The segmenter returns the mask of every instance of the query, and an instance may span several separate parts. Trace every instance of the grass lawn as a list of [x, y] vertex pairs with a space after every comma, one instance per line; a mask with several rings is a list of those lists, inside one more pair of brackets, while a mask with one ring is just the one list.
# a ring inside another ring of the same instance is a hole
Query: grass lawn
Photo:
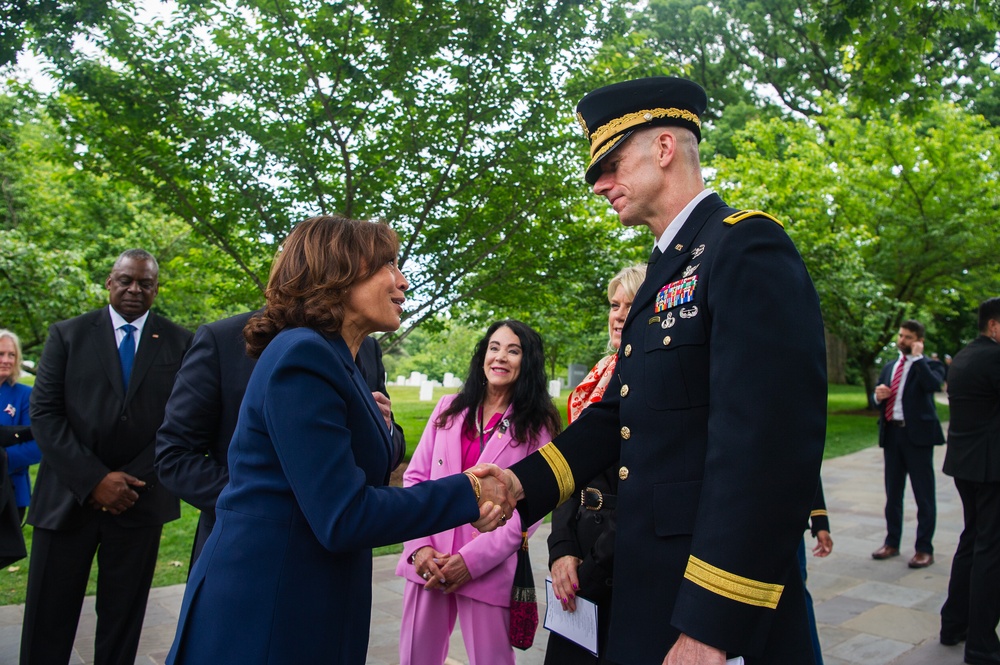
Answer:
[[[865, 412], [866, 400], [863, 388], [851, 386], [830, 386], [826, 450], [824, 455], [826, 459], [841, 456], [874, 445], [877, 437], [876, 412]], [[198, 519], [198, 510], [182, 502], [181, 518], [164, 526], [153, 586], [165, 586], [184, 582], [187, 576], [191, 544]], [[440, 397], [454, 391], [450, 389], [437, 388], [431, 401], [419, 402], [419, 389], [415, 387], [390, 387], [395, 418], [406, 434], [408, 459], [416, 447], [430, 414]], [[23, 603], [27, 578], [28, 560], [24, 559], [16, 564], [0, 571], [0, 605]], [[398, 545], [376, 549], [375, 555], [400, 553], [401, 547]], [[568, 391], [564, 391], [556, 404], [565, 419]], [[87, 590], [89, 596], [96, 590], [96, 565]], [[24, 534], [30, 552], [32, 527], [25, 525]], [[948, 406], [939, 405], [939, 415], [943, 421], [948, 419]]]

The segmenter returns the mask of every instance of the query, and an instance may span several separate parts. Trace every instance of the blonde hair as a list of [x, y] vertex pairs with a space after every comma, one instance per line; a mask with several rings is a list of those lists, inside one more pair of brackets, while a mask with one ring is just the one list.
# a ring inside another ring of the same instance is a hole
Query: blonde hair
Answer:
[[[646, 275], [646, 264], [637, 264], [623, 268], [610, 281], [608, 285], [608, 300], [610, 304], [619, 286], [623, 287], [627, 299], [633, 300]], [[609, 338], [607, 346], [607, 351], [613, 353], [617, 351], [612, 345], [609, 332]]]
[[634, 299], [635, 295], [645, 278], [646, 270], [646, 264], [637, 264], [621, 269], [610, 281], [608, 287], [608, 299], [610, 303], [619, 285], [623, 287], [629, 299]]
[[22, 353], [20, 341], [17, 335], [13, 332], [7, 329], [0, 329], [0, 339], [6, 338], [11, 340], [13, 344], [15, 352], [15, 360], [13, 369], [10, 375], [6, 380], [10, 385], [14, 385], [19, 379], [21, 375]]

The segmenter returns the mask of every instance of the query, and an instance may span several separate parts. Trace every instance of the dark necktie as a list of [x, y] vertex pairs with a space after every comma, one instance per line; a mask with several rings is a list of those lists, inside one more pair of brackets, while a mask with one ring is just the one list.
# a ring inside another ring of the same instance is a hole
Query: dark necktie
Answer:
[[662, 252], [658, 245], [656, 246], [650, 256], [648, 261], [648, 265], [651, 266], [656, 263], [658, 259], [662, 256]]
[[121, 363], [123, 382], [123, 387], [127, 393], [130, 376], [134, 362], [135, 354], [135, 345], [133, 333], [137, 328], [130, 324], [124, 324], [120, 329], [124, 331], [125, 335], [118, 349]]

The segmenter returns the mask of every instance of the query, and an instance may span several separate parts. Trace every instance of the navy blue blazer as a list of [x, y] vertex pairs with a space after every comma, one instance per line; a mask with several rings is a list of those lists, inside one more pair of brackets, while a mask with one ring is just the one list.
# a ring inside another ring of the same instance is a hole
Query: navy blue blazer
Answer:
[[338, 336], [327, 338], [312, 329], [283, 330], [265, 349], [251, 375], [229, 451], [229, 481], [217, 503], [217, 523], [189, 577], [169, 663], [270, 662], [364, 664], [369, 632], [371, 600], [372, 547], [402, 542], [476, 520], [480, 514], [468, 479], [462, 474], [405, 489], [385, 487], [391, 470], [392, 446], [383, 418], [345, 342]]
[[[243, 329], [253, 312], [247, 312], [198, 327], [191, 347], [184, 359], [168, 402], [163, 423], [157, 434], [155, 464], [157, 476], [166, 488], [201, 511], [192, 550], [191, 566], [198, 557], [215, 523], [215, 508], [219, 495], [229, 480], [227, 452], [236, 426], [240, 406], [256, 361], [247, 355]], [[358, 361], [370, 390], [386, 393], [380, 346], [373, 338], [365, 338], [359, 350]], [[402, 428], [394, 423], [393, 440], [396, 451], [395, 467], [402, 458], [405, 442]]]
[[[902, 402], [906, 432], [910, 441], [917, 446], [931, 446], [943, 444], [945, 440], [934, 402], [934, 393], [940, 390], [944, 377], [944, 370], [923, 357], [912, 363], [903, 386]], [[880, 414], [878, 423], [879, 429], [879, 446], [884, 448], [886, 432], [885, 421], [892, 416], [885, 413], [886, 401], [879, 404]], [[893, 372], [896, 362], [886, 364], [880, 373], [878, 384], [891, 385]]]

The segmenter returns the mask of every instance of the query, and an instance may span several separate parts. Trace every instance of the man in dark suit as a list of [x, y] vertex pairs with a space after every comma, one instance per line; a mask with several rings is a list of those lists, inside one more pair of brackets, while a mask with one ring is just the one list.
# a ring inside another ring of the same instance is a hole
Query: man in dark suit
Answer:
[[581, 489], [580, 485], [614, 463], [618, 477], [616, 550], [608, 659], [620, 663], [723, 664], [727, 653], [743, 656], [748, 664], [813, 664], [797, 551], [816, 491], [825, 436], [826, 388], [824, 336], [818, 297], [801, 258], [779, 222], [763, 212], [734, 210], [704, 186], [697, 149], [707, 96], [697, 83], [670, 77], [656, 77], [610, 85], [586, 95], [576, 109], [592, 148], [586, 178], [596, 194], [605, 196], [625, 226], [646, 225], [656, 238], [653, 256], [624, 325], [615, 376], [601, 402], [591, 405], [559, 438], [511, 468], [508, 481], [522, 519], [529, 524]]
[[935, 407], [934, 396], [941, 388], [944, 377], [942, 368], [934, 365], [923, 355], [925, 327], [917, 321], [907, 320], [902, 323], [897, 336], [898, 360], [883, 367], [874, 394], [876, 403], [881, 409], [879, 421], [879, 445], [884, 451], [884, 477], [886, 496], [885, 515], [888, 530], [883, 545], [871, 554], [875, 560], [884, 560], [898, 555], [902, 530], [904, 493], [907, 474], [909, 476], [918, 510], [915, 553], [908, 563], [910, 568], [922, 568], [933, 564], [933, 539], [936, 523], [935, 481], [933, 463], [933, 447], [944, 443], [944, 437]]
[[979, 336], [954, 357], [948, 375], [950, 418], [944, 472], [953, 477], [963, 505], [965, 523], [953, 560], [947, 600], [941, 610], [940, 643], [951, 646], [967, 638], [964, 662], [979, 665], [1000, 665], [1000, 643], [996, 632], [1000, 617], [1000, 342], [1000, 298], [991, 298], [980, 304], [979, 311]]
[[95, 663], [108, 665], [134, 662], [163, 524], [179, 517], [179, 501], [156, 482], [153, 466], [155, 436], [178, 368], [191, 340], [191, 333], [149, 310], [158, 292], [158, 265], [152, 254], [135, 248], [120, 254], [106, 282], [111, 305], [50, 326], [31, 400], [32, 428], [42, 456], [28, 520], [34, 527], [20, 654], [21, 664], [67, 663], [70, 657], [93, 556], [98, 553], [97, 614]]
[[[247, 356], [243, 329], [253, 312], [247, 312], [200, 327], [178, 373], [162, 425], [157, 435], [155, 466], [158, 477], [166, 488], [201, 511], [192, 550], [190, 568], [194, 564], [215, 523], [215, 507], [219, 494], [228, 481], [227, 451], [236, 426], [239, 410], [255, 361]], [[391, 404], [387, 394], [381, 348], [373, 337], [364, 340], [358, 352], [357, 363], [380, 408], [393, 435], [395, 467], [401, 461], [406, 448], [403, 429], [391, 420]]]

